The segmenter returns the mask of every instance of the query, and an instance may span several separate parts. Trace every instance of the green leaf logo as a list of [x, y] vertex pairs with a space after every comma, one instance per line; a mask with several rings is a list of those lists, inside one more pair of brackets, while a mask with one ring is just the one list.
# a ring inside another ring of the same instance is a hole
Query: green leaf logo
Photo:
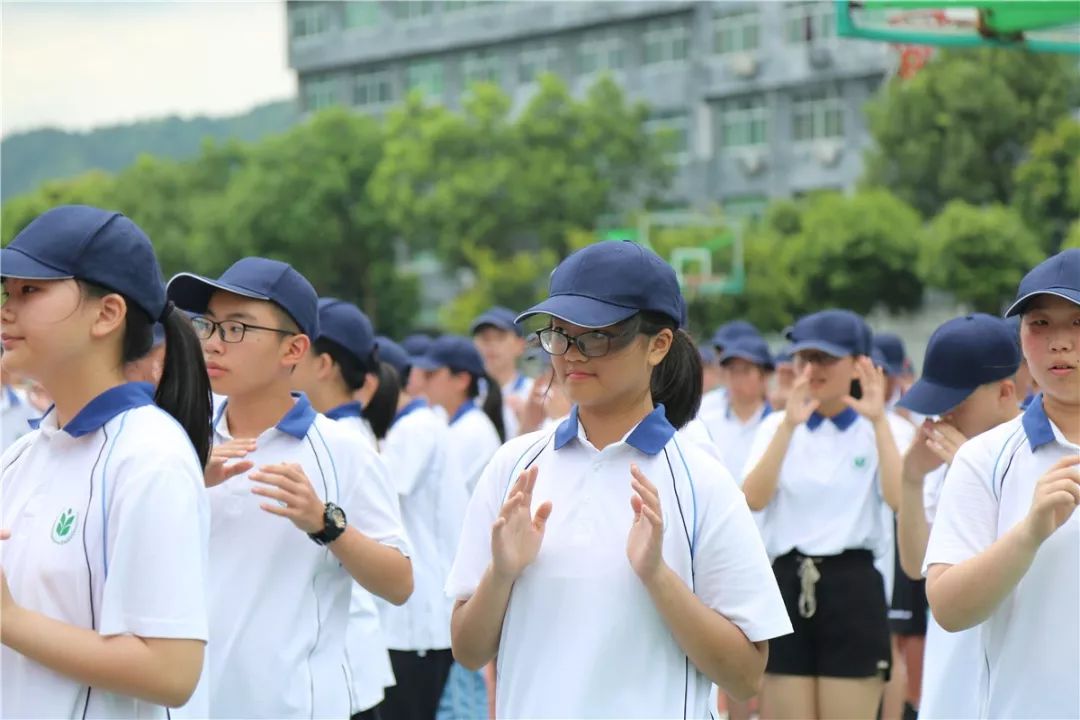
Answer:
[[854, 466], [859, 469], [865, 468], [867, 462], [867, 458], [865, 456], [855, 457]]
[[52, 540], [58, 544], [63, 544], [68, 542], [75, 534], [75, 529], [77, 522], [77, 514], [73, 509], [69, 508], [60, 514], [55, 523], [52, 530]]

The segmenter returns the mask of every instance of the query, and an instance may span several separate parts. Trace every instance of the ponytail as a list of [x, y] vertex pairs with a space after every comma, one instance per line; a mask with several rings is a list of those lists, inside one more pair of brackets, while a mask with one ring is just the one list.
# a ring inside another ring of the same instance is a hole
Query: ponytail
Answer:
[[666, 356], [653, 370], [650, 385], [653, 405], [663, 404], [668, 422], [679, 430], [697, 416], [703, 394], [702, 362], [698, 350], [689, 334], [678, 328], [672, 319], [659, 313], [643, 312], [638, 315], [640, 321], [639, 332], [648, 335], [654, 335], [666, 328], [673, 332], [672, 344]]
[[472, 376], [468, 392], [470, 399], [479, 396], [481, 378], [486, 385], [486, 391], [482, 409], [495, 427], [501, 443], [506, 441], [506, 435], [503, 412], [503, 403], [500, 386], [490, 375], [486, 374], [480, 378]]
[[378, 381], [377, 389], [363, 409], [362, 414], [370, 425], [377, 439], [383, 440], [396, 415], [401, 387], [397, 372], [392, 366], [385, 362], [380, 362], [376, 374]]

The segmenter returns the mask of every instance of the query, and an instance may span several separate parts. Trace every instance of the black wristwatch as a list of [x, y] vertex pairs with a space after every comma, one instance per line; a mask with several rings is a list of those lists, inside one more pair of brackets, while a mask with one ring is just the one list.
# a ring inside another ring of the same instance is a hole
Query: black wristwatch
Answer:
[[330, 544], [343, 534], [347, 526], [347, 521], [345, 513], [339, 506], [329, 502], [325, 504], [324, 515], [324, 528], [318, 533], [309, 533], [309, 537], [316, 543], [323, 546]]

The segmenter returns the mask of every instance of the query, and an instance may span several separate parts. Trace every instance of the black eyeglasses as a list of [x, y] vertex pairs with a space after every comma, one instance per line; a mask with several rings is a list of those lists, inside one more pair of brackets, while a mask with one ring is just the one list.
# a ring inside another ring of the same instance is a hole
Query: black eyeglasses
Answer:
[[561, 356], [567, 353], [573, 344], [584, 357], [600, 357], [628, 346], [637, 333], [637, 323], [631, 323], [627, 328], [618, 333], [610, 333], [598, 330], [585, 332], [573, 337], [563, 331], [552, 328], [546, 328], [537, 332], [539, 342], [544, 351], [551, 355]]
[[219, 337], [224, 343], [240, 343], [248, 330], [257, 330], [280, 333], [287, 336], [297, 334], [296, 331], [253, 325], [233, 320], [217, 322], [202, 316], [196, 316], [191, 319], [192, 325], [198, 337], [202, 340], [210, 340], [216, 330]]

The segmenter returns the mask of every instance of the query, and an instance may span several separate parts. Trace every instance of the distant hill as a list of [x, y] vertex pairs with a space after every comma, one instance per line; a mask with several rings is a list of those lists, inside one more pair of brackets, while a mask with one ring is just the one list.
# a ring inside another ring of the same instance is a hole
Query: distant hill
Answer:
[[261, 105], [242, 115], [218, 118], [198, 117], [183, 119], [176, 116], [96, 129], [88, 132], [70, 132], [54, 129], [34, 130], [5, 137], [0, 145], [0, 200], [32, 190], [44, 181], [72, 177], [92, 169], [116, 172], [131, 164], [142, 153], [181, 160], [196, 155], [204, 139], [254, 141], [289, 128], [299, 119], [296, 104], [292, 99]]

